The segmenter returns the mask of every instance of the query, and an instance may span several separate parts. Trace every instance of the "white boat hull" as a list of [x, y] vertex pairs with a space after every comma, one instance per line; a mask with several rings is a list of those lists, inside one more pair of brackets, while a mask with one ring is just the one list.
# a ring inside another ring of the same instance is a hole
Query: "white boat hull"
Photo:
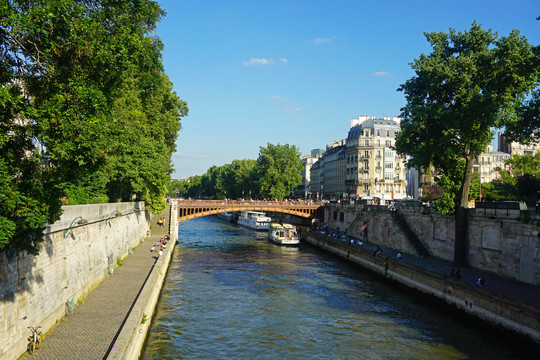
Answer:
[[264, 216], [264, 213], [248, 212], [242, 212], [238, 220], [238, 224], [247, 228], [258, 231], [269, 231], [271, 218]]
[[278, 245], [287, 246], [296, 246], [300, 244], [300, 241], [295, 227], [289, 224], [277, 224], [273, 223], [270, 227], [269, 238], [270, 241]]

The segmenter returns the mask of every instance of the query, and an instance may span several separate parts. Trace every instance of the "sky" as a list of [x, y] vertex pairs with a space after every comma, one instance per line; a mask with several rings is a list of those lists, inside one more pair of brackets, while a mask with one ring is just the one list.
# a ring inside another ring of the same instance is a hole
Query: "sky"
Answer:
[[361, 115], [382, 116], [399, 116], [405, 101], [403, 93], [396, 90], [414, 74], [409, 64], [421, 55], [432, 51], [424, 32], [447, 32], [451, 28], [461, 31], [469, 30], [474, 21], [504, 37], [516, 28], [532, 44], [540, 44], [540, 0], [454, 0], [450, 1], [428, 0], [355, 0], [157, 0], [166, 15], [158, 25], [156, 34], [164, 44], [163, 63], [177, 95], [189, 105], [189, 115], [181, 120], [182, 128], [178, 134], [177, 151], [171, 156], [174, 167], [173, 179], [203, 174], [213, 165], [220, 166], [238, 159], [257, 159], [260, 148], [268, 143], [297, 145], [302, 155], [347, 137], [351, 119]]

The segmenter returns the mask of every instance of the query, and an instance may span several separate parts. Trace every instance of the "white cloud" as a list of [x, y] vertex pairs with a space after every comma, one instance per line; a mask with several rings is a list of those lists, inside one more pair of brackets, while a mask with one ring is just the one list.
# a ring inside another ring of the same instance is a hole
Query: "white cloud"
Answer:
[[279, 61], [283, 63], [287, 63], [288, 61], [288, 60], [284, 58], [280, 58]]
[[374, 76], [379, 76], [377, 77], [385, 76], [389, 76], [390, 74], [389, 72], [381, 71], [377, 72], [375, 72], [371, 75]]
[[292, 100], [285, 98], [284, 98], [280, 96], [271, 96], [270, 99], [286, 102], [292, 102]]
[[267, 65], [273, 62], [274, 61], [263, 58], [252, 58], [248, 61], [245, 61], [244, 64], [245, 66], [262, 65]]
[[301, 112], [301, 109], [299, 108], [284, 108], [285, 111], [291, 113], [291, 114], [295, 114]]
[[185, 153], [175, 152], [171, 154], [176, 158], [193, 159], [202, 159], [207, 158], [207, 156], [202, 154], [190, 153]]
[[317, 45], [329, 42], [332, 40], [329, 38], [323, 38], [319, 37], [314, 39], [313, 38], [312, 42]]

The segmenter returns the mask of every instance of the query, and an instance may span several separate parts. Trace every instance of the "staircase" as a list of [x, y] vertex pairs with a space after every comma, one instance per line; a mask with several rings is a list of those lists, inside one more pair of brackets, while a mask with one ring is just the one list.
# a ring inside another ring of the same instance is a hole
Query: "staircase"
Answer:
[[413, 247], [419, 256], [428, 256], [429, 254], [428, 250], [420, 240], [416, 234], [411, 228], [405, 216], [399, 210], [395, 211], [391, 211], [390, 213], [392, 217], [396, 223], [405, 235], [406, 239]]
[[357, 211], [356, 215], [352, 222], [346, 228], [343, 233], [346, 235], [350, 235], [349, 232], [349, 230], [353, 229], [359, 222], [361, 223], [363, 216], [363, 212], [361, 211]]

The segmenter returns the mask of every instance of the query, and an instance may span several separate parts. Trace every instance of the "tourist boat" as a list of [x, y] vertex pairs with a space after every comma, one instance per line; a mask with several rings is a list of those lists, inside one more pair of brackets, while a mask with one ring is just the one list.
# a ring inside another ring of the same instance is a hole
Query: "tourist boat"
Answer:
[[268, 231], [270, 227], [271, 218], [266, 216], [265, 212], [251, 211], [242, 211], [238, 219], [238, 224], [245, 227], [255, 230], [260, 231]]
[[276, 244], [280, 245], [297, 246], [300, 242], [296, 229], [293, 225], [290, 224], [272, 223], [270, 227], [269, 236], [270, 241]]

